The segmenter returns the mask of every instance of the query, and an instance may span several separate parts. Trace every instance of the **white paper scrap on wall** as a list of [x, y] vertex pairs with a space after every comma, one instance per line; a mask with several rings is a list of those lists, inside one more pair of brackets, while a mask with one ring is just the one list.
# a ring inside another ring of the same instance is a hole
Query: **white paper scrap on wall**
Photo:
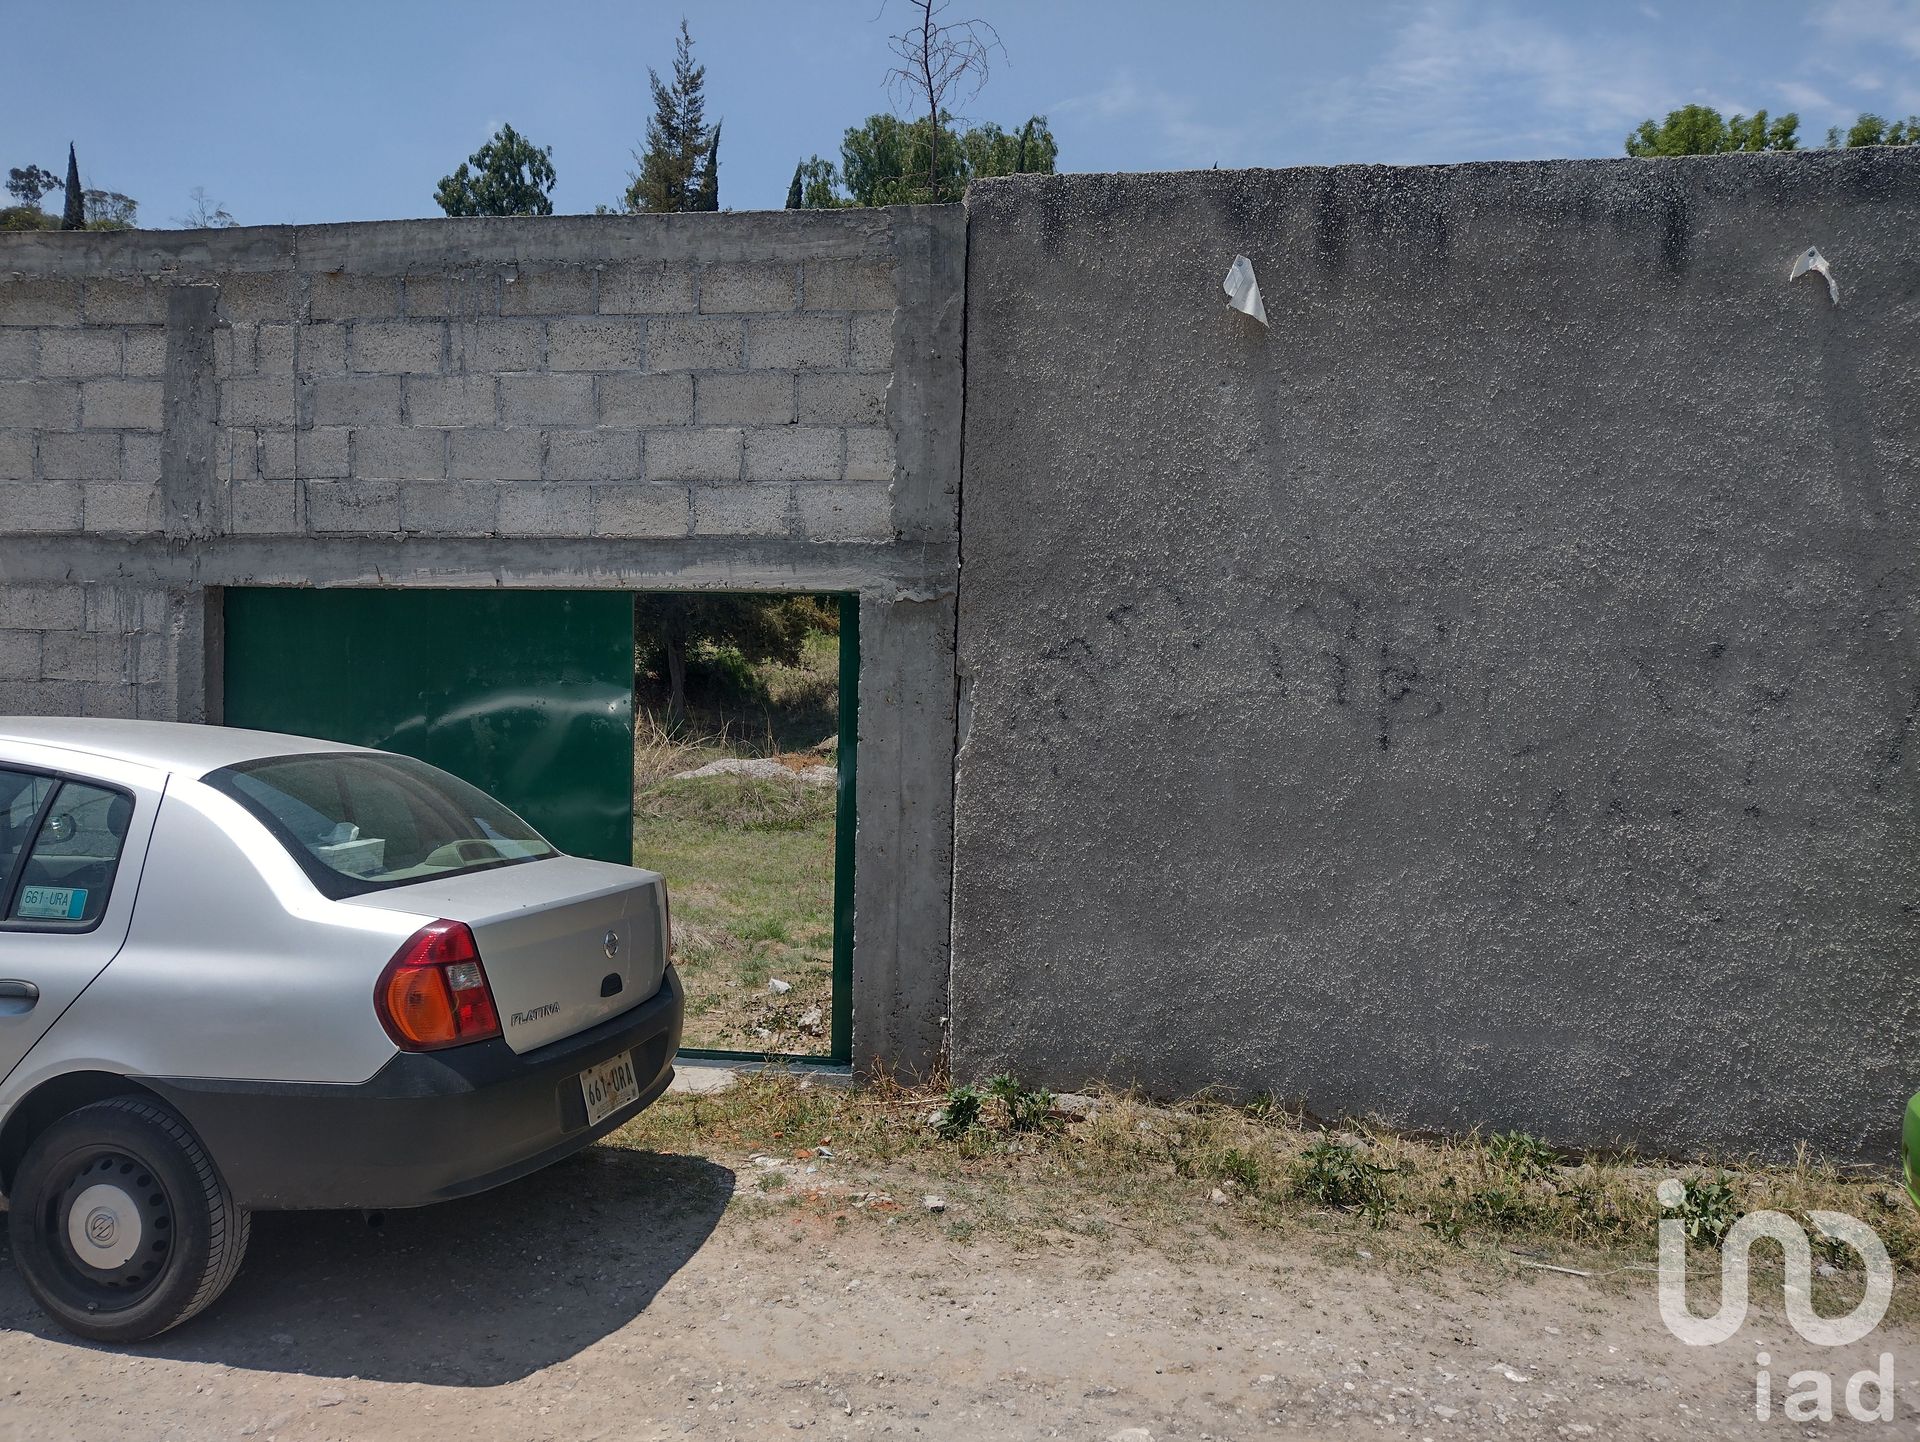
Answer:
[[1827, 282], [1832, 303], [1838, 306], [1840, 298], [1837, 282], [1832, 273], [1829, 263], [1816, 247], [1810, 247], [1795, 260], [1789, 279], [1796, 280], [1810, 271], [1819, 273]]
[[1265, 326], [1268, 322], [1260, 292], [1251, 262], [1245, 255], [1237, 255], [1222, 285], [1231, 307], [1255, 319]]

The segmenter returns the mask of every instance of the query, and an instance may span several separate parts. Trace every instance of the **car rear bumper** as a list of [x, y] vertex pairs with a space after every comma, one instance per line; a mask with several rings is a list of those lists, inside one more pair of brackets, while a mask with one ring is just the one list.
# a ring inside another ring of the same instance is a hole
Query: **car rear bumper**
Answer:
[[[149, 1077], [142, 1080], [179, 1110], [207, 1147], [240, 1205], [255, 1209], [406, 1208], [468, 1195], [514, 1180], [573, 1153], [622, 1125], [667, 1090], [681, 1033], [685, 994], [671, 965], [657, 995], [598, 1026], [521, 1055], [497, 1039], [436, 1052], [398, 1054], [369, 1081], [358, 1084], [304, 1084]], [[631, 1050], [639, 1099], [589, 1127], [579, 1077], [582, 1070]]]

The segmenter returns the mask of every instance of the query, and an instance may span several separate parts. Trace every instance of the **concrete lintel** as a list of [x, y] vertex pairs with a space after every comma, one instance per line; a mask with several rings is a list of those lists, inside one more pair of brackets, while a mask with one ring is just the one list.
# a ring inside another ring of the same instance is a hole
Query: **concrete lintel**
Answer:
[[956, 572], [956, 547], [929, 543], [891, 545], [701, 538], [652, 541], [466, 538], [299, 538], [210, 537], [194, 541], [64, 536], [0, 536], [0, 575], [21, 583], [99, 582], [148, 584], [164, 587], [244, 585], [481, 587], [859, 592], [880, 598], [952, 596]]

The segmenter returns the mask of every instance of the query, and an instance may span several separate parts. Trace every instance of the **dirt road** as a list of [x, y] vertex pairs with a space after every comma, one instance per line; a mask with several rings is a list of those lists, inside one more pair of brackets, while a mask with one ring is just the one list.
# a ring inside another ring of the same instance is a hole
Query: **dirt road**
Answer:
[[1563, 1437], [1703, 1438], [1827, 1434], [1827, 1427], [1752, 1420], [1754, 1347], [1769, 1347], [1776, 1378], [1810, 1364], [1845, 1375], [1893, 1350], [1901, 1420], [1878, 1431], [1912, 1434], [1917, 1338], [1885, 1329], [1868, 1344], [1824, 1357], [1758, 1317], [1725, 1347], [1689, 1350], [1666, 1335], [1644, 1284], [1626, 1290], [1559, 1275], [1393, 1277], [1364, 1256], [1319, 1260], [1291, 1245], [1252, 1243], [1238, 1259], [1177, 1261], [1111, 1234], [1019, 1254], [989, 1242], [959, 1242], [912, 1210], [893, 1221], [841, 1208], [768, 1209], [749, 1165], [599, 1148], [492, 1196], [389, 1218], [380, 1229], [341, 1215], [261, 1215], [243, 1276], [212, 1312], [145, 1347], [121, 1354], [76, 1343], [43, 1323], [9, 1263], [0, 1269], [0, 1437], [104, 1442], [170, 1439], [565, 1439], [863, 1437], [938, 1438]]

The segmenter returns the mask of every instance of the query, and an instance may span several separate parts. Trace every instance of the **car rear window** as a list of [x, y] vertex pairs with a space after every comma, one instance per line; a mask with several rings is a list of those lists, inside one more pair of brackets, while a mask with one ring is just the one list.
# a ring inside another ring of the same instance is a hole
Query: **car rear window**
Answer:
[[415, 882], [534, 861], [560, 853], [521, 818], [479, 789], [421, 761], [393, 755], [344, 752], [298, 755], [243, 763], [208, 774], [203, 780], [237, 801], [264, 823], [324, 893], [336, 899]]

